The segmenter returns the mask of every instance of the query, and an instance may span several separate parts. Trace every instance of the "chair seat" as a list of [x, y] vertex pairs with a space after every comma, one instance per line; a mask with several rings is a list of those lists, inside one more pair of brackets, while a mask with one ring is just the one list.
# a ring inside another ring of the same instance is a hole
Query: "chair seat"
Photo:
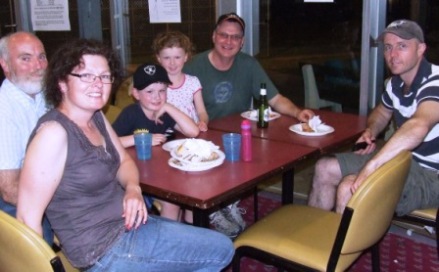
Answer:
[[434, 221], [436, 220], [437, 208], [429, 208], [431, 209], [416, 210], [410, 213], [409, 216], [419, 217], [429, 219]]
[[[308, 206], [291, 205], [287, 205], [278, 209], [260, 220], [261, 221], [242, 233], [234, 242], [236, 249], [240, 246], [249, 246], [281, 257], [306, 266], [322, 271], [326, 270], [330, 255], [341, 220], [341, 215], [336, 213], [330, 213], [326, 211]], [[358, 251], [358, 254], [341, 255], [337, 266], [337, 270], [344, 270], [362, 253]]]
[[233, 271], [240, 271], [240, 259], [245, 256], [255, 258], [282, 268], [295, 269], [301, 271], [344, 271], [365, 251], [372, 248], [373, 271], [379, 271], [379, 249], [377, 244], [387, 231], [400, 196], [406, 179], [411, 161], [411, 152], [403, 151], [391, 160], [380, 167], [365, 180], [349, 201], [342, 214], [327, 211], [313, 207], [292, 204], [281, 207], [257, 222], [237, 237], [234, 243], [236, 249], [233, 264]]

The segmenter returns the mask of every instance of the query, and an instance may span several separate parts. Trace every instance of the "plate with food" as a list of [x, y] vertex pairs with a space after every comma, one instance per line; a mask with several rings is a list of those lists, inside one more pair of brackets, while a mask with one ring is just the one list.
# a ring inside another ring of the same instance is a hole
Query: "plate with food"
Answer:
[[[241, 116], [252, 121], [258, 121], [258, 110], [251, 110], [241, 113]], [[268, 113], [268, 119], [266, 115], [265, 120], [267, 121], [271, 121], [280, 117], [282, 115], [278, 113], [271, 110], [271, 108], [269, 108]]]
[[211, 142], [200, 139], [186, 139], [182, 140], [178, 140], [178, 143], [168, 144], [172, 147], [164, 147], [166, 148], [170, 148], [171, 159], [168, 162], [170, 166], [186, 171], [200, 171], [207, 170], [220, 165], [224, 162], [225, 155], [219, 148]]
[[222, 160], [218, 159], [209, 163], [202, 163], [194, 164], [186, 163], [172, 157], [172, 158], [169, 159], [168, 164], [172, 167], [185, 171], [194, 172], [203, 171], [211, 169], [220, 165], [223, 163], [224, 159]]
[[306, 123], [298, 123], [300, 124], [296, 124], [289, 127], [290, 130], [298, 134], [306, 136], [322, 136], [334, 132], [334, 128], [325, 124], [321, 124], [315, 127], [316, 128], [312, 128]]
[[168, 141], [162, 145], [162, 147], [165, 151], [170, 152], [171, 152], [171, 150], [178, 146], [186, 140], [187, 139], [180, 139], [176, 140]]

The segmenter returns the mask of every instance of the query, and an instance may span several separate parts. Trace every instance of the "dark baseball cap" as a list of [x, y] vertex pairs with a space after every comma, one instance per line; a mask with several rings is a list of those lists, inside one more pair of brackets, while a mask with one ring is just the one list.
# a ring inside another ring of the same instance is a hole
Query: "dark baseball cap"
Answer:
[[379, 36], [377, 40], [381, 42], [384, 40], [384, 37], [386, 33], [391, 33], [403, 39], [408, 40], [415, 38], [421, 42], [422, 43], [424, 43], [424, 36], [423, 31], [419, 25], [416, 22], [408, 20], [396, 20], [389, 24], [386, 29], [384, 29], [382, 33]]
[[149, 63], [145, 63], [138, 67], [133, 75], [133, 86], [138, 90], [142, 90], [151, 84], [156, 83], [172, 84], [165, 69], [159, 65]]
[[234, 22], [238, 23], [241, 27], [243, 34], [245, 34], [245, 23], [243, 19], [235, 13], [233, 12], [231, 13], [224, 14], [219, 17], [217, 21], [216, 26], [217, 28], [222, 22], [226, 21], [230, 22]]

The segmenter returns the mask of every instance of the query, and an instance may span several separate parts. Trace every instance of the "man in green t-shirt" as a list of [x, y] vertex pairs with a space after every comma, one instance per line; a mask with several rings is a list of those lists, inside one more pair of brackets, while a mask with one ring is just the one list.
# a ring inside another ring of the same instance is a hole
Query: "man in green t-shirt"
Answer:
[[[214, 47], [210, 50], [200, 53], [184, 66], [184, 72], [198, 77], [202, 86], [202, 94], [208, 115], [210, 120], [233, 114], [245, 112], [249, 109], [252, 98], [259, 98], [261, 83], [266, 83], [268, 103], [275, 111], [298, 119], [305, 122], [315, 114], [309, 109], [301, 109], [288, 99], [280, 94], [266, 73], [256, 59], [251, 56], [240, 51], [244, 43], [245, 23], [243, 19], [234, 13], [229, 13], [219, 17], [212, 36]], [[233, 238], [237, 236], [246, 226], [241, 214], [246, 211], [238, 206], [238, 201], [227, 207], [210, 215], [211, 224], [219, 231]]]
[[279, 93], [275, 86], [261, 66], [255, 58], [240, 51], [244, 43], [245, 23], [243, 19], [234, 13], [230, 13], [219, 16], [212, 38], [214, 46], [213, 49], [203, 52], [197, 55], [189, 62], [185, 65], [184, 70], [185, 73], [197, 76], [201, 83], [203, 99], [209, 116], [209, 120], [211, 120], [232, 114], [244, 112], [249, 109], [251, 98], [259, 98], [260, 87], [261, 83], [265, 83], [267, 87], [267, 94], [269, 105], [276, 111], [285, 115], [294, 117], [302, 121], [306, 121], [314, 115], [312, 111], [305, 109], [301, 109], [288, 99]]

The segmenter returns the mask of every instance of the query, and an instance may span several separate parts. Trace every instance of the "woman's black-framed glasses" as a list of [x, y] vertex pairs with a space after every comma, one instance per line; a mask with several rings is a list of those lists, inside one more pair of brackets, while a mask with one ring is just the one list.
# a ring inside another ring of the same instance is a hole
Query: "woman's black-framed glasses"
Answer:
[[98, 76], [93, 74], [87, 73], [82, 74], [70, 73], [70, 75], [80, 78], [81, 81], [88, 83], [94, 83], [98, 77], [102, 83], [105, 84], [110, 84], [114, 82], [114, 77], [110, 75], [100, 75]]

